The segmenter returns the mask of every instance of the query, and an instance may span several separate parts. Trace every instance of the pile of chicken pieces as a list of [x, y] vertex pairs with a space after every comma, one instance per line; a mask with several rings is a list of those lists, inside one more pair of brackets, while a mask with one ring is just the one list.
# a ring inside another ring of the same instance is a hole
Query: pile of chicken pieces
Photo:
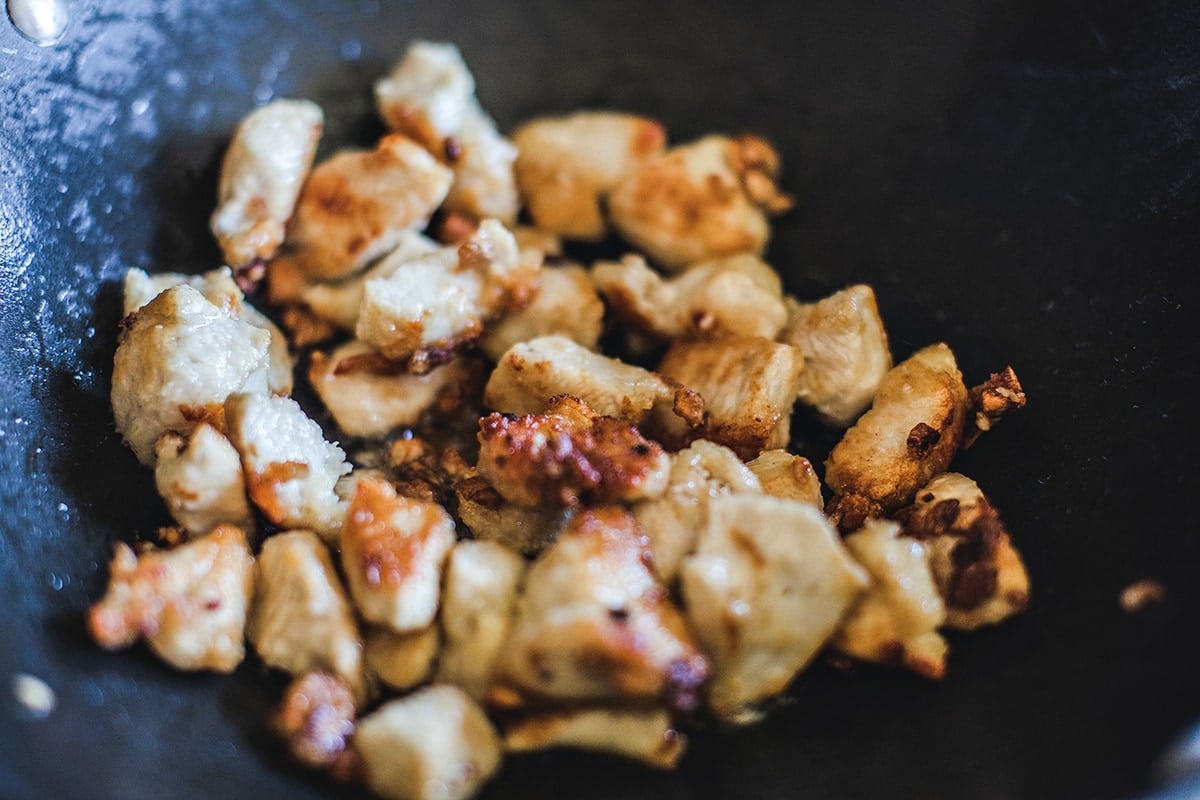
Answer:
[[[763, 260], [772, 218], [792, 203], [778, 188], [779, 156], [761, 137], [713, 135], [669, 147], [661, 124], [633, 114], [594, 111], [532, 120], [506, 139], [477, 103], [472, 75], [453, 45], [416, 42], [374, 91], [389, 132], [370, 150], [339, 150], [313, 166], [324, 115], [311, 101], [276, 100], [252, 112], [239, 126], [226, 153], [212, 226], [227, 266], [200, 276], [129, 271], [111, 393], [117, 428], [154, 479], [176, 526], [164, 532], [165, 546], [117, 544], [107, 594], [89, 611], [89, 630], [106, 649], [142, 641], [177, 669], [232, 672], [251, 646], [263, 663], [295, 677], [273, 722], [298, 760], [391, 798], [467, 798], [497, 771], [503, 754], [566, 746], [612, 752], [663, 768], [676, 764], [687, 743], [677, 724], [702, 710], [735, 723], [749, 722], [823, 651], [942, 677], [948, 650], [941, 631], [995, 624], [1028, 605], [1029, 577], [998, 514], [972, 479], [948, 470], [954, 457], [1026, 398], [1011, 367], [968, 390], [949, 346], [933, 343], [894, 365], [872, 288], [858, 284], [811, 303], [785, 295], [778, 273]], [[811, 460], [787, 451], [796, 406], [845, 434], [824, 463], [824, 486]], [[355, 464], [291, 396], [297, 362], [339, 433], [384, 454]], [[596, 242], [616, 234], [637, 252], [586, 267], [564, 255], [562, 240]], [[412, 432], [465, 418], [476, 427], [470, 447], [442, 447]], [[602, 353], [598, 344], [606, 328], [623, 336], [629, 352], [660, 356], [653, 371]], [[283, 329], [246, 301], [250, 289], [264, 293]]]

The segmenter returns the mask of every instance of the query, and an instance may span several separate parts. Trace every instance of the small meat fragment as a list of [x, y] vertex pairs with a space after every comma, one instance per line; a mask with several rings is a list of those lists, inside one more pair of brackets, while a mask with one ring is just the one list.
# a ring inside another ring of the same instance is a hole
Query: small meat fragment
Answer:
[[311, 101], [281, 99], [269, 103], [251, 112], [239, 124], [223, 160], [218, 191], [218, 204], [209, 224], [223, 251], [226, 264], [236, 269], [254, 261], [271, 259], [284, 239], [286, 226], [313, 161], [318, 141], [323, 129], [323, 111]]
[[1162, 584], [1153, 579], [1142, 579], [1132, 583], [1123, 589], [1119, 596], [1119, 605], [1123, 611], [1130, 614], [1138, 612], [1150, 605], [1162, 601], [1166, 595]]
[[913, 505], [900, 510], [896, 516], [905, 525], [905, 534], [923, 542], [929, 554], [933, 574], [947, 610], [946, 625], [953, 629], [969, 630], [996, 623], [1027, 608], [1030, 594], [1030, 582], [1024, 565], [997, 512], [975, 482], [960, 473], [948, 472], [937, 476], [917, 492]]
[[968, 408], [970, 412], [964, 435], [963, 448], [968, 448], [977, 440], [980, 435], [995, 426], [1005, 414], [1025, 407], [1027, 399], [1015, 372], [1010, 365], [999, 373], [992, 374], [987, 381], [971, 388], [968, 393]]
[[340, 446], [326, 441], [319, 425], [292, 399], [260, 395], [238, 394], [230, 397], [225, 404], [227, 433], [240, 454], [250, 499], [271, 522], [283, 528], [305, 528], [314, 530], [331, 543], [337, 540], [345, 513], [345, 505], [336, 494], [335, 487], [339, 478], [352, 470]]
[[805, 360], [798, 401], [812, 408], [819, 418], [830, 426], [842, 428], [849, 426], [869, 407], [882, 380], [893, 365], [885, 329], [879, 314], [873, 290], [867, 285], [856, 285], [835, 293], [815, 303], [801, 304], [789, 300], [789, 321], [779, 340], [796, 347]]
[[581, 512], [529, 570], [514, 625], [499, 667], [498, 680], [515, 693], [515, 706], [537, 699], [564, 702], [648, 701], [661, 700], [676, 708], [693, 709], [708, 669], [680, 615], [648, 565], [650, 557], [648, 543], [631, 513], [616, 506]]
[[187, 285], [166, 289], [132, 317], [125, 328], [114, 357], [111, 398], [116, 425], [142, 464], [153, 467], [156, 461], [155, 443], [166, 432], [188, 435], [200, 420], [217, 417], [228, 395], [239, 392], [267, 393], [268, 385], [270, 335], [264, 330], [233, 318]]
[[363, 647], [354, 615], [325, 545], [312, 531], [293, 531], [269, 537], [262, 547], [257, 566], [257, 594], [247, 629], [248, 637], [259, 656], [267, 665], [297, 676], [314, 669], [332, 673], [345, 682], [360, 703], [364, 700]]
[[433, 624], [421, 630], [400, 634], [386, 628], [372, 628], [367, 631], [364, 644], [366, 670], [369, 674], [393, 690], [406, 691], [426, 681], [431, 675], [441, 642], [441, 635], [437, 625]]
[[871, 575], [871, 585], [850, 612], [832, 642], [832, 646], [845, 654], [868, 661], [903, 666], [927, 678], [938, 679], [944, 676], [947, 644], [937, 630], [946, 620], [946, 610], [931, 573], [927, 553], [921, 542], [901, 535], [900, 525], [890, 521], [872, 520], [860, 530], [846, 537], [843, 542], [853, 557]]
[[454, 522], [441, 506], [432, 502], [422, 502], [398, 495], [389, 482], [368, 479], [358, 484], [348, 510], [341, 538], [341, 562], [350, 592], [363, 618], [370, 622], [386, 626], [397, 633], [413, 632], [433, 623], [438, 608], [442, 566], [456, 540]]
[[457, 685], [478, 701], [482, 701], [493, 682], [495, 664], [506, 644], [512, 624], [518, 590], [525, 573], [525, 561], [512, 550], [496, 542], [466, 540], [458, 543], [451, 553], [446, 567], [440, 622], [445, 641], [436, 674], [436, 681]]
[[826, 483], [834, 495], [826, 511], [844, 533], [860, 528], [867, 518], [884, 517], [911, 502], [918, 489], [939, 473], [944, 472], [961, 446], [967, 407], [967, 392], [952, 351], [943, 343], [921, 349], [888, 372], [879, 387], [872, 408], [848, 430], [826, 460]]
[[660, 495], [666, 488], [669, 457], [658, 444], [645, 439], [630, 422], [599, 415], [575, 397], [564, 395], [552, 399], [545, 413], [514, 416], [494, 413], [480, 420], [479, 472], [507, 501], [531, 507], [549, 504], [565, 507], [587, 504], [599, 505], [621, 501], [627, 502]]
[[762, 485], [762, 490], [765, 494], [785, 499], [800, 501], [820, 508], [824, 507], [820, 480], [813, 465], [807, 458], [789, 453], [781, 449], [764, 451], [746, 465], [758, 478]]
[[621, 178], [650, 159], [661, 155], [666, 145], [666, 134], [662, 124], [646, 118], [626, 113], [585, 111], [559, 117], [543, 117], [524, 124], [512, 136], [518, 152], [514, 169], [520, 192], [535, 223], [568, 238], [599, 241], [607, 232], [602, 203]]
[[511, 548], [525, 555], [534, 555], [542, 551], [557, 536], [572, 511], [551, 505], [528, 507], [506, 501], [484, 478], [474, 475], [459, 481], [455, 487], [458, 504], [458, 515], [477, 539], [496, 542]]
[[598, 708], [545, 713], [519, 718], [504, 727], [504, 743], [506, 751], [517, 753], [564, 747], [602, 752], [633, 759], [656, 768], [669, 769], [675, 766], [686, 749], [687, 737], [674, 728], [670, 713], [664, 709], [618, 709]]
[[708, 704], [718, 716], [740, 722], [754, 719], [756, 705], [783, 690], [828, 640], [867, 584], [867, 577], [847, 553], [836, 532], [820, 511], [805, 503], [749, 494], [713, 497], [709, 502], [709, 524], [701, 533], [695, 553], [685, 558], [679, 573], [685, 613], [713, 664], [713, 676], [708, 687]]
[[484, 355], [497, 362], [515, 344], [550, 335], [561, 335], [590, 350], [595, 349], [602, 330], [604, 307], [585, 270], [575, 265], [544, 267], [539, 273], [537, 293], [526, 307], [510, 312], [485, 331], [479, 343]]
[[440, 685], [425, 688], [403, 698], [390, 701], [360, 721], [352, 746], [361, 761], [362, 777], [373, 792], [389, 800], [465, 800], [475, 794], [498, 769], [501, 761], [500, 739], [480, 707], [457, 687]]
[[639, 329], [665, 339], [684, 337], [706, 338], [722, 334], [731, 334], [775, 338], [788, 319], [779, 277], [775, 270], [755, 255], [742, 254], [708, 260], [693, 264], [674, 277], [665, 279], [647, 266], [645, 260], [637, 255], [627, 255], [617, 262], [600, 262], [592, 269], [593, 280], [618, 317]]
[[117, 543], [110, 567], [110, 581], [104, 598], [89, 610], [88, 629], [98, 644], [107, 649], [121, 649], [143, 638], [155, 654], [177, 669], [232, 672], [243, 659], [247, 610], [254, 588], [254, 562], [243, 532], [234, 526], [222, 525], [207, 535], [170, 550], [148, 550], [139, 556], [125, 543]]
[[336, 778], [348, 779], [352, 770], [350, 753], [348, 746], [356, 727], [355, 699], [349, 686], [337, 676], [313, 669], [301, 675], [290, 684], [280, 705], [272, 719], [272, 726], [287, 743], [289, 752], [296, 761], [310, 768], [331, 770]]
[[156, 446], [155, 482], [170, 514], [183, 529], [193, 536], [205, 534], [221, 524], [228, 523], [251, 533], [255, 528], [254, 513], [247, 498], [242, 466], [237, 451], [223, 435], [208, 423], [200, 423], [188, 438], [169, 433], [160, 438]]
[[779, 193], [775, 183], [780, 167], [778, 154], [762, 139], [749, 134], [735, 138], [709, 136], [688, 144], [677, 146], [626, 175], [611, 192], [608, 204], [613, 226], [627, 240], [661, 266], [673, 271], [709, 258], [744, 253], [762, 254], [770, 236], [768, 216], [790, 209], [792, 200]]

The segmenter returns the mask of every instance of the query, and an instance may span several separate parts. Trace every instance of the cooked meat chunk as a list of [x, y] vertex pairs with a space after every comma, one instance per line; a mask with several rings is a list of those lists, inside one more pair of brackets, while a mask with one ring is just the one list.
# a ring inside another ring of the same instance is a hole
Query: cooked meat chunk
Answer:
[[498, 361], [515, 344], [550, 335], [561, 335], [590, 350], [595, 348], [602, 330], [604, 307], [585, 270], [575, 265], [542, 268], [538, 276], [538, 289], [528, 306], [509, 313], [488, 329], [480, 340], [480, 348], [492, 361]]
[[645, 260], [637, 255], [627, 255], [617, 262], [600, 262], [592, 269], [593, 280], [618, 317], [639, 329], [665, 339], [683, 336], [701, 338], [729, 334], [774, 338], [784, 326], [787, 316], [780, 279], [774, 269], [755, 255], [742, 254], [703, 261], [689, 266], [675, 277], [665, 279], [647, 266]]
[[648, 566], [650, 553], [647, 541], [631, 513], [615, 506], [580, 512], [528, 571], [514, 626], [499, 667], [498, 680], [515, 691], [518, 706], [528, 699], [567, 702], [645, 701], [662, 700], [677, 708], [693, 708], [708, 668], [665, 589]]
[[155, 466], [155, 442], [166, 432], [188, 435], [200, 420], [219, 417], [221, 405], [230, 394], [238, 392], [268, 392], [269, 333], [232, 317], [189, 286], [176, 286], [163, 292], [129, 319], [114, 356], [111, 399], [117, 427], [144, 466]]
[[826, 483], [834, 495], [827, 509], [843, 533], [858, 529], [867, 518], [883, 517], [911, 502], [917, 490], [934, 476], [945, 471], [962, 442], [968, 395], [951, 349], [943, 343], [921, 349], [888, 372], [878, 390], [872, 407], [843, 437], [826, 460]]
[[104, 598], [89, 610], [88, 627], [95, 641], [106, 649], [120, 649], [144, 638], [153, 652], [177, 669], [232, 672], [244, 657], [244, 633], [248, 608], [254, 587], [254, 561], [243, 532], [234, 526], [222, 525], [207, 535], [169, 550], [148, 550], [139, 556], [125, 543], [117, 543], [110, 567], [110, 581]]
[[824, 507], [820, 480], [812, 463], [807, 458], [789, 453], [781, 449], [764, 451], [746, 465], [759, 479], [764, 493], [773, 496], [807, 503], [818, 508]]
[[282, 528], [306, 528], [314, 530], [330, 542], [336, 542], [345, 513], [345, 504], [336, 496], [335, 487], [339, 478], [351, 470], [340, 447], [325, 440], [321, 427], [292, 399], [262, 395], [236, 394], [225, 402], [225, 416], [228, 436], [240, 454], [250, 498], [268, 520]]
[[569, 238], [597, 241], [603, 238], [607, 231], [602, 202], [624, 175], [665, 151], [666, 134], [662, 124], [646, 118], [624, 113], [585, 111], [559, 117], [543, 117], [524, 124], [512, 136], [518, 152], [515, 167], [516, 180], [531, 216], [537, 225]]
[[479, 473], [508, 501], [533, 508], [547, 503], [562, 507], [636, 500], [661, 495], [666, 488], [669, 457], [658, 444], [645, 439], [629, 422], [597, 414], [577, 398], [564, 395], [552, 399], [546, 413], [513, 416], [494, 413], [480, 420]]
[[256, 596], [247, 630], [249, 639], [259, 656], [267, 665], [297, 676], [315, 669], [333, 673], [347, 684], [360, 704], [365, 698], [361, 642], [356, 621], [325, 544], [312, 531], [293, 531], [269, 537], [265, 542], [258, 559]]
[[208, 532], [220, 524], [229, 523], [251, 533], [255, 528], [254, 514], [247, 497], [242, 467], [237, 451], [223, 435], [208, 423], [200, 423], [188, 438], [168, 432], [156, 444], [155, 482], [171, 516], [189, 534], [197, 536]]
[[346, 778], [350, 769], [348, 744], [356, 729], [355, 699], [349, 686], [337, 676], [313, 669], [301, 675], [290, 684], [280, 705], [272, 718], [272, 726], [287, 742], [289, 753], [300, 763], [311, 768], [332, 770], [336, 777]]
[[386, 626], [399, 634], [426, 628], [433, 622], [438, 608], [442, 566], [456, 540], [453, 520], [440, 505], [399, 496], [389, 482], [368, 479], [359, 483], [349, 507], [341, 538], [341, 562], [350, 592], [363, 618], [370, 622]]
[[501, 758], [499, 737], [484, 713], [469, 696], [456, 687], [440, 685], [425, 688], [403, 698], [390, 701], [360, 721], [352, 746], [361, 761], [362, 775], [368, 787], [381, 797], [390, 800], [467, 800], [499, 769]]
[[497, 542], [526, 555], [533, 555], [542, 551], [559, 533], [572, 510], [551, 505], [531, 507], [519, 505], [506, 501], [484, 478], [474, 475], [458, 482], [455, 487], [458, 504], [458, 514], [477, 539]]
[[933, 579], [925, 547], [918, 540], [901, 536], [900, 525], [889, 521], [871, 520], [860, 530], [846, 537], [843, 542], [855, 560], [870, 573], [871, 585], [847, 616], [832, 643], [837, 650], [863, 660], [905, 667], [928, 678], [939, 679], [944, 675], [947, 644], [937, 630], [946, 620], [946, 610]]
[[1025, 566], [997, 512], [975, 482], [960, 473], [947, 472], [939, 475], [918, 491], [913, 505], [898, 512], [897, 517], [903, 521], [906, 534], [922, 541], [928, 551], [938, 590], [945, 601], [947, 627], [966, 630], [997, 623], [1029, 606], [1030, 585]]
[[400, 634], [386, 628], [372, 628], [367, 631], [364, 644], [365, 667], [368, 673], [391, 689], [405, 691], [425, 682], [431, 675], [441, 642], [441, 635], [437, 624], [432, 624], [425, 628], [412, 632]]
[[970, 447], [980, 435], [995, 426], [1005, 414], [1025, 407], [1027, 398], [1013, 368], [1009, 366], [999, 373], [992, 374], [987, 381], [971, 388], [968, 393], [968, 404], [970, 413], [964, 434], [963, 449]]
[[623, 237], [663, 267], [674, 270], [705, 259], [745, 252], [762, 254], [769, 237], [768, 215], [786, 211], [792, 204], [786, 196], [779, 194], [775, 184], [779, 171], [779, 158], [771, 146], [758, 137], [746, 135], [733, 138], [712, 135], [688, 144], [677, 146], [626, 175], [611, 192], [608, 203], [612, 224]]
[[798, 400], [808, 406], [828, 425], [843, 428], [851, 424], [870, 406], [876, 391], [892, 364], [887, 336], [879, 314], [873, 290], [867, 285], [855, 285], [812, 304], [789, 303], [789, 323], [778, 339], [796, 347], [805, 360]]
[[867, 583], [866, 576], [845, 551], [833, 527], [817, 508], [799, 502], [750, 494], [734, 494], [709, 499], [709, 524], [702, 530], [695, 553], [685, 558], [679, 572], [685, 613], [713, 664], [713, 676], [708, 687], [709, 706], [719, 716], [741, 722], [753, 718], [755, 704], [782, 691], [834, 633], [840, 622]]
[[517, 156], [517, 149], [513, 143], [498, 132], [495, 122], [476, 105], [467, 109], [464, 123], [446, 154], [454, 170], [454, 179], [445, 201], [445, 208], [481, 219], [492, 218], [509, 225], [515, 224], [520, 205], [513, 165]]
[[504, 745], [508, 752], [527, 752], [560, 747], [567, 747], [607, 753], [637, 760], [650, 766], [665, 769], [674, 767], [686, 748], [687, 737], [674, 728], [670, 713], [663, 709], [636, 709], [596, 708], [543, 713], [520, 718], [506, 725], [504, 729]]
[[444, 633], [445, 645], [437, 666], [436, 681], [459, 686], [475, 699], [482, 701], [492, 684], [495, 664], [505, 646], [512, 623], [518, 589], [525, 572], [525, 561], [512, 550], [496, 542], [466, 540], [458, 543], [451, 553], [446, 567], [440, 624]]
[[270, 259], [284, 240], [286, 225], [293, 212], [301, 188], [309, 172], [323, 127], [324, 117], [320, 108], [310, 101], [281, 99], [269, 103], [249, 113], [238, 126], [223, 160], [218, 191], [218, 205], [211, 219], [211, 228], [222, 249], [226, 264], [232, 267], [242, 267], [257, 259]]

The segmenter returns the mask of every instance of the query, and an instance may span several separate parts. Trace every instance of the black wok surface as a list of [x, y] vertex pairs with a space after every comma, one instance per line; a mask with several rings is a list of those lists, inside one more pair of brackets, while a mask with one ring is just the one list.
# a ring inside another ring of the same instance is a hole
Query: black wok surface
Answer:
[[[73, 0], [69, 28], [59, 44], [39, 49], [0, 21], [0, 797], [15, 798], [323, 798], [346, 792], [287, 765], [261, 722], [282, 684], [250, 660], [232, 678], [174, 673], [140, 649], [109, 655], [88, 643], [81, 614], [102, 593], [112, 542], [148, 536], [167, 519], [147, 473], [115, 435], [107, 400], [122, 273], [127, 266], [201, 271], [219, 263], [206, 229], [220, 151], [237, 119], [270, 96], [310, 96], [326, 108], [328, 146], [367, 142], [380, 131], [370, 109], [370, 86], [415, 36], [456, 41], [477, 76], [481, 100], [505, 129], [534, 113], [609, 106], [662, 117], [676, 142], [710, 131], [760, 130], [779, 144], [798, 210], [780, 222], [769, 254], [793, 292], [811, 298], [859, 280], [875, 285], [897, 358], [943, 338], [955, 348], [968, 383], [1012, 362], [1030, 394], [1030, 408], [1008, 420], [955, 465], [977, 479], [1007, 520], [1035, 581], [1032, 612], [993, 630], [951, 637], [950, 675], [940, 685], [888, 670], [814, 668], [797, 682], [786, 705], [753, 729], [698, 731], [681, 770], [665, 776], [612, 760], [560, 753], [512, 760], [485, 798], [847, 798], [1123, 798], [1154, 790], [1156, 759], [1200, 712], [1197, 636], [1200, 474], [1192, 388], [1200, 352], [1197, 322], [1200, 164], [1200, 8], [1194, 3], [981, 2], [628, 3], [618, 2], [178, 2]], [[16, 703], [9, 685], [16, 672], [38, 675], [56, 691], [56, 710], [39, 720]], [[1130, 616], [1117, 607], [1120, 589], [1145, 576], [1162, 582], [1166, 600]], [[821, 458], [830, 438], [798, 423], [800, 451]]]

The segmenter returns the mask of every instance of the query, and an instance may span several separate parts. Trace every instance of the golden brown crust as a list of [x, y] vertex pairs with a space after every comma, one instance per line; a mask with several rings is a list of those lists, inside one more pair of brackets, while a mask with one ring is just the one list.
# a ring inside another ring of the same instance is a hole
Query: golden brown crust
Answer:
[[968, 393], [968, 405], [970, 413], [964, 434], [963, 449], [969, 448], [982, 434], [996, 425], [1005, 414], [1025, 407], [1028, 399], [1012, 366], [1006, 366], [1001, 372], [991, 374], [987, 381], [971, 388]]
[[272, 728], [285, 740], [289, 752], [294, 759], [307, 767], [328, 770], [338, 780], [349, 780], [355, 771], [354, 758], [348, 744], [356, 728], [355, 700], [351, 688], [337, 676], [313, 669], [296, 678], [289, 686], [271, 721]]
[[[412, 575], [430, 540], [445, 522], [445, 512], [435, 504], [417, 501], [401, 496], [387, 482], [365, 479], [358, 485], [348, 511], [342, 537], [344, 555], [351, 542], [357, 559], [354, 568], [370, 587], [399, 586]], [[392, 516], [399, 509], [420, 511], [420, 524], [398, 529], [392, 521]]]

